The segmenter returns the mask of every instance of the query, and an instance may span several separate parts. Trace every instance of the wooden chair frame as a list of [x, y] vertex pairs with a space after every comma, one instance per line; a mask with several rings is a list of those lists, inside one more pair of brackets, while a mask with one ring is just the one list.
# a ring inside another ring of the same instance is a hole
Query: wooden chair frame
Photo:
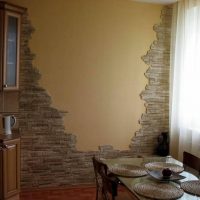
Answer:
[[98, 200], [100, 191], [102, 195], [103, 192], [103, 187], [102, 174], [106, 174], [107, 175], [108, 168], [106, 164], [103, 163], [94, 156], [92, 158], [94, 170], [95, 175], [96, 187], [96, 200]]
[[185, 151], [183, 153], [183, 163], [186, 168], [187, 166], [191, 168], [196, 170], [197, 172], [198, 170], [198, 174], [200, 177], [200, 158], [197, 157]]
[[102, 195], [104, 200], [110, 200], [110, 196], [111, 196], [111, 199], [114, 200], [115, 200], [115, 198], [117, 195], [118, 187], [118, 183], [116, 179], [115, 180], [105, 174], [101, 174], [102, 178], [103, 185], [102, 190]]

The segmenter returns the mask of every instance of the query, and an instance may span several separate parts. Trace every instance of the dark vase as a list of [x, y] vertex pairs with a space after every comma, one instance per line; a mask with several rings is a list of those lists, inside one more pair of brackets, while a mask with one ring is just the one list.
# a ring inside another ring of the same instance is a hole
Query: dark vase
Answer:
[[162, 132], [158, 137], [158, 145], [156, 150], [157, 154], [161, 156], [165, 156], [169, 155], [169, 137], [168, 132]]

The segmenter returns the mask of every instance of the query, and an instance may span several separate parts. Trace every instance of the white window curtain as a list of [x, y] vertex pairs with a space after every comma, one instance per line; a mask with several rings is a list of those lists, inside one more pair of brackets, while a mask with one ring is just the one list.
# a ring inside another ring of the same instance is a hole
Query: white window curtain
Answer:
[[181, 160], [182, 159], [183, 151], [187, 151], [195, 155], [200, 156], [200, 0], [180, 0], [174, 8], [172, 35], [171, 64], [171, 90], [170, 94], [171, 94], [170, 103], [171, 107], [170, 112], [170, 146], [171, 154], [177, 158]]

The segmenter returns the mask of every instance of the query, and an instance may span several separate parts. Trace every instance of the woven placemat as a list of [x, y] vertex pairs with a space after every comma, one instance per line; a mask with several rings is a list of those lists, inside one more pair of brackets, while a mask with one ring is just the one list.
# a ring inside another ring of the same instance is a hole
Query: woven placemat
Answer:
[[184, 169], [182, 166], [172, 163], [160, 162], [149, 162], [151, 163], [146, 163], [145, 166], [148, 170], [161, 170], [165, 168], [169, 168], [170, 170], [176, 173], [179, 173], [185, 170]]
[[138, 194], [145, 197], [153, 199], [166, 200], [176, 199], [181, 197], [184, 193], [185, 192], [181, 189], [169, 184], [165, 183], [139, 183], [133, 186], [133, 190]]
[[191, 181], [188, 181], [181, 183], [181, 187], [185, 192], [199, 196], [200, 196], [200, 180], [195, 180]]
[[137, 166], [129, 164], [116, 164], [112, 166], [109, 169], [110, 172], [119, 176], [128, 177], [136, 177], [143, 176], [147, 175], [147, 173], [145, 169], [139, 166]]

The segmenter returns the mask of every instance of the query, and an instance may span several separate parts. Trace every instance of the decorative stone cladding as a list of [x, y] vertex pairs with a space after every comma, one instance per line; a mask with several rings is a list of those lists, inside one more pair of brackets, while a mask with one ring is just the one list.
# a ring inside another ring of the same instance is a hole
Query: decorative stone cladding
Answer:
[[94, 176], [92, 162], [92, 157], [93, 155], [105, 157], [129, 156], [134, 156], [131, 151], [122, 151], [114, 150], [111, 146], [107, 145], [99, 147], [99, 151], [82, 152], [76, 150], [76, 136], [66, 132], [63, 123], [63, 116], [65, 113], [56, 109], [51, 106], [51, 98], [44, 89], [39, 86], [38, 81], [40, 79], [40, 75], [37, 69], [33, 66], [32, 62], [35, 56], [31, 52], [29, 48], [29, 40], [34, 29], [33, 29], [26, 13], [23, 17], [22, 22], [21, 47], [20, 74], [20, 87], [19, 110], [19, 126], [21, 137], [21, 184], [22, 188], [49, 187], [62, 186], [72, 184], [90, 183], [94, 182]]
[[170, 34], [171, 8], [164, 8], [162, 12], [162, 24], [154, 27], [158, 37], [158, 41], [154, 42], [149, 52], [143, 59], [150, 67], [146, 74], [149, 79], [149, 84], [141, 96], [146, 101], [147, 113], [143, 115], [140, 121], [142, 128], [136, 134], [132, 141], [130, 150], [124, 151], [114, 150], [110, 145], [101, 146], [98, 151], [81, 152], [76, 149], [76, 136], [66, 132], [63, 123], [63, 115], [66, 113], [56, 109], [51, 106], [51, 97], [47, 94], [46, 90], [39, 86], [38, 80], [40, 79], [40, 75], [37, 69], [33, 66], [32, 62], [35, 56], [29, 49], [29, 41], [34, 30], [28, 18], [27, 12], [23, 16], [22, 23], [21, 46], [20, 77], [19, 118], [19, 127], [21, 135], [21, 184], [22, 188], [55, 187], [76, 184], [90, 183], [94, 182], [94, 176], [92, 163], [91, 159], [93, 155], [111, 158], [120, 156], [133, 157], [138, 153], [144, 153], [151, 154], [156, 143], [156, 137], [162, 131], [168, 131], [168, 92], [169, 88], [168, 84], [169, 74], [169, 48]]
[[143, 60], [149, 67], [145, 74], [149, 81], [144, 90], [141, 94], [141, 98], [145, 101], [146, 112], [142, 115], [139, 121], [141, 125], [141, 129], [135, 133], [135, 135], [132, 139], [130, 146], [130, 149], [137, 153], [146, 153], [151, 154], [155, 153], [155, 148], [157, 144], [157, 139], [158, 135], [162, 132], [169, 132], [169, 83], [170, 61], [170, 45], [171, 33], [172, 11], [172, 7], [167, 6], [162, 9], [161, 16], [161, 24], [153, 26], [157, 36], [157, 40], [153, 42], [149, 50], [146, 55], [142, 57]]

